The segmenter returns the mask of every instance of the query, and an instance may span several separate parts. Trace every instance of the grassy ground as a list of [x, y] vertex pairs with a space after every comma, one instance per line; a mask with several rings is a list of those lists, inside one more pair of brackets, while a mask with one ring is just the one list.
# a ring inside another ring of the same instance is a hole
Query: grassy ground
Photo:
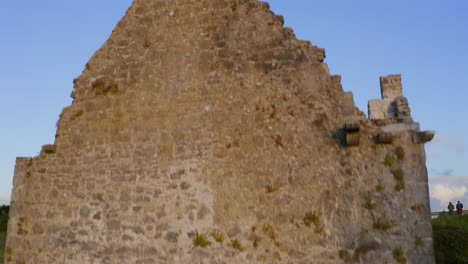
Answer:
[[449, 264], [454, 263], [461, 264], [463, 263], [468, 264], [468, 215], [464, 215], [460, 216], [449, 216], [433, 219], [432, 224], [433, 224], [434, 242], [436, 260], [438, 264], [442, 264], [446, 263]]

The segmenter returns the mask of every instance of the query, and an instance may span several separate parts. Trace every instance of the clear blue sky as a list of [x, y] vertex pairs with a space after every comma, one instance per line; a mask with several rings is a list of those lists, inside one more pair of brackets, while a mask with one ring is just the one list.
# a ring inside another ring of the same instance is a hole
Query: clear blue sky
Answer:
[[[367, 113], [367, 100], [379, 98], [379, 76], [401, 72], [403, 78], [404, 92], [410, 103], [414, 120], [421, 123], [422, 128], [438, 131], [435, 140], [426, 146], [433, 209], [437, 210], [448, 200], [462, 199], [468, 206], [468, 161], [466, 133], [468, 129], [468, 15], [468, 0], [441, 1], [437, 0], [401, 0], [385, 1], [365, 0], [349, 1], [269, 0], [274, 13], [284, 15], [287, 26], [292, 27], [298, 37], [326, 49], [327, 56], [326, 60], [333, 74], [341, 74], [344, 90], [353, 92], [357, 106]], [[105, 41], [132, 1], [128, 0], [70, 1], [47, 0], [39, 1], [5, 1], [0, 8], [0, 142], [0, 203], [9, 201], [15, 156], [36, 156], [43, 144], [53, 143], [58, 117], [62, 109], [71, 103], [72, 80], [80, 74], [89, 58]]]

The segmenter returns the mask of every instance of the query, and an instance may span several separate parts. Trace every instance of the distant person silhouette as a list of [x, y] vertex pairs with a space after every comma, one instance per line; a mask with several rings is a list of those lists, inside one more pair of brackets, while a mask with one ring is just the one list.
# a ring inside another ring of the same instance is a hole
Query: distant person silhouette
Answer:
[[448, 209], [449, 213], [447, 214], [452, 215], [453, 215], [454, 207], [455, 206], [451, 203], [453, 202], [449, 202]]
[[463, 213], [463, 204], [458, 201], [456, 207], [458, 215], [462, 215]]

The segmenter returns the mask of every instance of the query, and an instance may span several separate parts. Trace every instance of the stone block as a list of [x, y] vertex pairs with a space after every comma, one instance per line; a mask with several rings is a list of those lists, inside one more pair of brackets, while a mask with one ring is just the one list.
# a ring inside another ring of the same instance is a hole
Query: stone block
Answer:
[[435, 131], [422, 131], [424, 132], [419, 132], [414, 134], [413, 137], [413, 142], [417, 144], [423, 144], [432, 140], [435, 134]]
[[381, 127], [381, 128], [383, 132], [392, 133], [398, 133], [406, 131], [412, 131], [419, 132], [420, 130], [420, 128], [419, 123], [394, 123], [396, 124], [391, 124]]
[[392, 100], [388, 99], [380, 100], [376, 99], [374, 100], [370, 100], [368, 103], [368, 111], [369, 119], [374, 120], [376, 120], [391, 119], [395, 117], [395, 113], [393, 103], [392, 105]]
[[402, 86], [401, 75], [391, 75], [387, 76], [384, 76], [380, 77], [380, 81], [381, 93], [382, 99], [393, 99], [395, 98], [403, 95], [402, 90]]
[[354, 116], [355, 112], [355, 106], [352, 92], [345, 92], [344, 95], [343, 99], [343, 103], [342, 108], [344, 117], [345, 116]]
[[56, 152], [56, 146], [52, 144], [50, 144], [42, 146], [41, 154], [52, 154]]
[[349, 146], [358, 146], [360, 141], [359, 137], [359, 133], [357, 132], [353, 132], [355, 133], [346, 133], [346, 145]]
[[358, 132], [360, 128], [360, 125], [359, 120], [355, 119], [348, 119], [350, 120], [346, 120], [345, 123], [344, 128], [346, 132]]
[[407, 98], [403, 96], [398, 96], [400, 97], [396, 97], [394, 101], [395, 110], [397, 118], [403, 121], [408, 122], [412, 122], [411, 113], [411, 112]]
[[377, 143], [382, 144], [391, 144], [393, 141], [393, 135], [390, 133], [379, 133], [377, 136]]

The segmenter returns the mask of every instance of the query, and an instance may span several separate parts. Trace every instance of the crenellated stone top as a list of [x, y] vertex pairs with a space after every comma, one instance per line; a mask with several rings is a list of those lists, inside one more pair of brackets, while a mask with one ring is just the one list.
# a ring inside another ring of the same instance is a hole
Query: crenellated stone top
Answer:
[[401, 75], [390, 75], [386, 76], [380, 77], [381, 99], [370, 100], [368, 104], [368, 110], [369, 118], [374, 121], [391, 120], [395, 122], [413, 123], [411, 116], [411, 110], [410, 110], [407, 98], [403, 96], [402, 90], [402, 86]]

